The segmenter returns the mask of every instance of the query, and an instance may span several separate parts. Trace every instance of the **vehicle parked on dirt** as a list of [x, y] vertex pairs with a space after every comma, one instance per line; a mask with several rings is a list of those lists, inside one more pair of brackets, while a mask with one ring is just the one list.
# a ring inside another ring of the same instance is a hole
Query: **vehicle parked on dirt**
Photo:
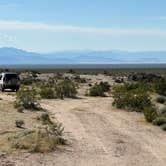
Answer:
[[17, 73], [13, 73], [8, 72], [4, 73], [1, 73], [0, 76], [0, 89], [2, 92], [6, 89], [11, 89], [13, 91], [18, 91], [20, 86], [20, 79], [18, 74]]

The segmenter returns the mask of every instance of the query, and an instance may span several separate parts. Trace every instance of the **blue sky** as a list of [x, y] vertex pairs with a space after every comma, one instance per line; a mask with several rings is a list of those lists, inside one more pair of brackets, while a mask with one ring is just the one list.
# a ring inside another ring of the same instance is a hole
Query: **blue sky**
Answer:
[[166, 0], [0, 0], [0, 46], [14, 47], [37, 52], [50, 52], [64, 50], [108, 50], [116, 49], [133, 51], [154, 50], [166, 50]]

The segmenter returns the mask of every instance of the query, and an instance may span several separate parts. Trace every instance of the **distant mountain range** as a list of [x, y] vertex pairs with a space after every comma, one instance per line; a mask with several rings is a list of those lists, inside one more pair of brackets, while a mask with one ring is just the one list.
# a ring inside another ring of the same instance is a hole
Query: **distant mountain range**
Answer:
[[1, 65], [6, 64], [54, 64], [99, 64], [130, 63], [166, 63], [166, 51], [155, 51], [135, 52], [131, 52], [115, 50], [109, 51], [91, 51], [87, 50], [81, 51], [65, 51], [63, 52], [45, 53], [46, 54], [30, 52], [15, 48], [9, 47], [2, 47], [4, 48], [0, 48], [0, 63]]

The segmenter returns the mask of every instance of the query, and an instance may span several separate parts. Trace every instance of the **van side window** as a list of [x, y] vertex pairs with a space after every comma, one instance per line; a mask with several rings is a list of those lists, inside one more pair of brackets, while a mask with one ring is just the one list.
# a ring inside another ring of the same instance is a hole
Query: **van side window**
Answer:
[[2, 75], [0, 75], [0, 81], [2, 79]]

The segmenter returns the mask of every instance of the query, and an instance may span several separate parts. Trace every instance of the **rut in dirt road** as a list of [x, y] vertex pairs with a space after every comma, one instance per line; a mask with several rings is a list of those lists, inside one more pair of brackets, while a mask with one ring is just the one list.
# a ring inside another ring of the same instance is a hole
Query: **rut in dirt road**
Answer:
[[[153, 125], [146, 123], [142, 114], [134, 112], [129, 112], [122, 110], [117, 110], [112, 107], [112, 97], [103, 98], [83, 97], [79, 99], [51, 100], [42, 100], [41, 105], [48, 110], [52, 118], [57, 118], [58, 121], [62, 122], [65, 128], [66, 137], [69, 141], [70, 145], [51, 153], [45, 154], [26, 154], [14, 155], [14, 154], [7, 156], [3, 159], [4, 163], [9, 162], [13, 163], [13, 166], [33, 166], [31, 165], [40, 166], [79, 166], [150, 166], [165, 166], [166, 160], [166, 133]], [[2, 100], [13, 101], [13, 97], [6, 94], [1, 94]]]
[[[86, 162], [90, 164], [93, 160], [93, 165], [98, 165], [98, 163], [106, 165], [111, 165], [107, 163], [112, 163], [112, 165], [155, 165], [165, 165], [166, 159], [164, 155], [166, 152], [166, 148], [164, 144], [164, 139], [165, 133], [157, 129], [153, 126], [141, 123], [139, 123], [143, 117], [139, 114], [135, 113], [131, 113], [123, 111], [112, 111], [111, 102], [111, 98], [83, 98], [85, 99], [77, 100], [53, 101], [44, 102], [43, 105], [46, 108], [53, 114], [57, 117], [57, 119], [64, 123], [66, 131], [70, 133], [70, 137], [72, 138], [72, 151], [73, 159], [72, 165], [76, 161], [82, 161], [80, 165], [86, 165]], [[153, 141], [157, 141], [162, 148], [156, 148], [159, 146]]]

